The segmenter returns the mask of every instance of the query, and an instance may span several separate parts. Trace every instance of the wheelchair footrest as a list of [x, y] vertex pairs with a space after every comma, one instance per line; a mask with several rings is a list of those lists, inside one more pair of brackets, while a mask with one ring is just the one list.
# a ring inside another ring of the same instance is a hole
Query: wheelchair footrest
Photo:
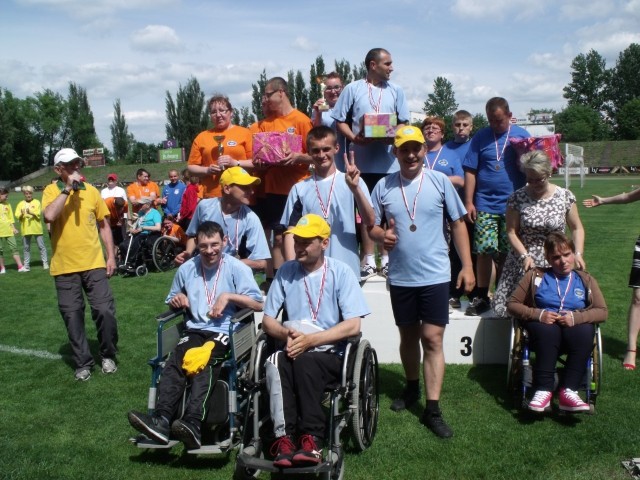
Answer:
[[634, 479], [640, 480], [640, 458], [633, 458], [627, 461], [622, 461], [622, 464], [629, 473]]
[[176, 440], [171, 440], [166, 444], [159, 443], [155, 441], [143, 434], [131, 438], [128, 440], [139, 448], [154, 449], [169, 449], [178, 444], [179, 442]]
[[320, 473], [331, 472], [332, 468], [332, 464], [328, 461], [324, 461], [315, 466], [282, 468], [273, 465], [273, 461], [252, 456], [245, 453], [239, 453], [236, 459], [237, 465], [243, 468], [257, 469], [262, 471], [277, 472], [284, 474], [292, 474], [296, 473], [301, 474], [316, 474]]

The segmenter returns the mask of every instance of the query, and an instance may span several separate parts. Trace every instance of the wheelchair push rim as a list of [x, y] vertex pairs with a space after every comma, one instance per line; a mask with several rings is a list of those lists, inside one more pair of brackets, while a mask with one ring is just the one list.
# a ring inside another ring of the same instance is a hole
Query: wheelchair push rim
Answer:
[[157, 270], [163, 272], [172, 269], [174, 266], [174, 260], [177, 254], [176, 250], [177, 250], [175, 243], [169, 238], [165, 236], [159, 238], [154, 242], [152, 250], [152, 260]]

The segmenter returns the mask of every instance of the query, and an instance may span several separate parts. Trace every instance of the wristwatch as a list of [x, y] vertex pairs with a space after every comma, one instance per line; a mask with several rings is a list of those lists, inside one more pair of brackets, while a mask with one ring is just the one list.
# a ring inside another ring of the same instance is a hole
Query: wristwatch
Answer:
[[69, 190], [66, 188], [64, 188], [61, 192], [61, 194], [66, 195], [70, 195], [70, 190]]

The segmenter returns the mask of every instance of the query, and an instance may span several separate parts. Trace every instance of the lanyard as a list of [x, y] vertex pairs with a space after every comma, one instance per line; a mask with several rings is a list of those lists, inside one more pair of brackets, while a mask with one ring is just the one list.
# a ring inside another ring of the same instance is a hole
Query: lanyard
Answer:
[[323, 268], [322, 275], [318, 297], [316, 304], [315, 311], [314, 309], [312, 300], [306, 278], [308, 275], [304, 270], [305, 269], [301, 266], [302, 270], [303, 268], [303, 280], [307, 297], [307, 299], [311, 314], [311, 319], [316, 324], [318, 316], [321, 302], [325, 285], [326, 278], [327, 272], [327, 261], [325, 258], [323, 261]]
[[[239, 225], [243, 217], [242, 214], [242, 206], [237, 212], [235, 227], [235, 236], [233, 241], [229, 236], [230, 243], [234, 246], [235, 250], [234, 254], [237, 254], [239, 249]], [[219, 203], [220, 211], [226, 232], [228, 237], [230, 234], [229, 229], [226, 221], [224, 212], [222, 210], [221, 203]], [[232, 214], [228, 215], [233, 218]]]
[[497, 139], [496, 135], [494, 131], [494, 138], [495, 148], [496, 152], [497, 162], [500, 162], [504, 155], [504, 152], [508, 143], [509, 139], [511, 125], [509, 125], [507, 132], [507, 136], [503, 145], [502, 150], [503, 151], [499, 152], [498, 141], [498, 137]]
[[317, 178], [314, 172], [314, 183], [316, 191], [317, 196], [324, 219], [327, 220], [329, 216], [332, 197], [334, 189], [334, 185], [337, 174], [337, 172], [334, 172], [333, 177], [331, 184], [328, 198], [326, 208], [322, 199], [318, 186]]
[[427, 166], [430, 170], [433, 170], [438, 159], [442, 151], [443, 147], [444, 146], [441, 146], [432, 164], [429, 163], [428, 152], [425, 158]]
[[561, 293], [560, 288], [560, 283], [558, 277], [557, 277], [554, 272], [554, 277], [556, 282], [557, 292], [560, 299], [559, 313], [560, 312], [564, 311], [563, 310], [565, 300], [570, 288], [572, 281], [572, 272], [570, 272], [566, 288], [563, 296]]
[[373, 101], [373, 90], [372, 85], [367, 79], [366, 81], [368, 89], [368, 95], [370, 104], [376, 114], [379, 113], [380, 109], [381, 102], [382, 96], [382, 88], [380, 87], [379, 86], [380, 90], [378, 98], [377, 103]]
[[424, 177], [424, 172], [420, 172], [420, 180], [417, 192], [414, 198], [412, 211], [410, 211], [407, 199], [405, 193], [403, 185], [403, 179], [401, 174], [399, 178], [400, 182], [400, 187], [405, 207], [410, 218], [412, 223], [411, 222], [410, 231], [416, 231], [415, 219], [417, 200], [419, 193], [420, 193]]
[[203, 279], [205, 294], [207, 301], [208, 306], [211, 308], [214, 302], [219, 278], [223, 265], [223, 258], [221, 258], [218, 265], [218, 269], [216, 273], [212, 289], [210, 291], [207, 285], [205, 268], [203, 263], [201, 262], [202, 277]]

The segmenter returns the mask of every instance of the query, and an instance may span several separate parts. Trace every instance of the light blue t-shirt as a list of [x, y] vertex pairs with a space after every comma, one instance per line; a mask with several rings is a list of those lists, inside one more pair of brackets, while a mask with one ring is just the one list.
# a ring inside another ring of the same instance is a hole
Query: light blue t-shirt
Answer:
[[547, 310], [559, 313], [561, 302], [563, 311], [573, 311], [586, 308], [587, 304], [587, 291], [583, 282], [577, 273], [573, 272], [569, 275], [563, 277], [559, 275], [555, 276], [552, 270], [546, 270], [539, 285], [537, 287], [535, 297], [535, 302], [538, 307]]
[[163, 187], [162, 193], [162, 197], [167, 199], [167, 203], [162, 207], [165, 214], [170, 214], [177, 216], [180, 211], [180, 208], [183, 194], [186, 189], [186, 185], [181, 181], [179, 181], [174, 184], [168, 184]]
[[223, 215], [219, 198], [209, 198], [199, 202], [186, 232], [187, 236], [195, 237], [199, 225], [205, 221], [213, 221], [221, 225], [228, 238], [228, 242], [224, 252], [233, 255], [247, 251], [247, 259], [254, 260], [270, 259], [271, 256], [262, 225], [258, 217], [249, 207], [242, 205], [238, 211], [230, 215]]
[[[398, 123], [408, 123], [410, 119], [410, 111], [403, 90], [398, 86], [389, 82], [383, 83], [380, 87], [368, 84], [366, 80], [362, 79], [349, 83], [341, 93], [336, 104], [333, 109], [332, 115], [334, 119], [340, 122], [346, 122], [350, 112], [353, 122], [351, 128], [354, 134], [358, 135], [362, 128], [364, 113], [375, 113], [379, 101], [378, 113], [396, 113], [398, 117]], [[389, 173], [399, 170], [393, 154], [391, 145], [380, 141], [361, 146], [352, 144], [355, 155], [355, 161], [360, 171], [364, 173]], [[369, 90], [369, 85], [371, 89], [371, 96]]]
[[[319, 194], [325, 209], [329, 208], [327, 221], [331, 228], [330, 242], [325, 254], [330, 257], [338, 259], [348, 264], [358, 277], [360, 273], [360, 261], [358, 253], [358, 245], [356, 236], [355, 201], [353, 194], [346, 183], [345, 174], [339, 171], [335, 174], [323, 179], [317, 178], [317, 192], [314, 175], [294, 185], [288, 196], [287, 201], [280, 223], [288, 227], [295, 226], [302, 216], [311, 213], [324, 217], [318, 194]], [[368, 188], [361, 178], [358, 185], [371, 205], [371, 199]], [[330, 205], [328, 201], [332, 183], [333, 185], [333, 192]]]
[[[166, 303], [178, 293], [185, 293], [189, 300], [190, 308], [187, 314], [187, 328], [224, 333], [228, 334], [231, 324], [230, 320], [239, 308], [233, 303], [229, 301], [220, 318], [210, 318], [208, 313], [220, 294], [224, 292], [246, 295], [261, 303], [263, 299], [262, 294], [253, 276], [252, 270], [239, 260], [224, 253], [217, 267], [209, 269], [204, 268], [204, 278], [201, 257], [197, 256], [189, 260], [179, 267], [175, 276], [169, 293], [164, 303]], [[206, 279], [207, 290], [212, 294], [215, 286], [215, 293], [212, 297], [211, 306], [208, 302], [204, 279]]]
[[[389, 253], [389, 282], [395, 286], [412, 287], [434, 285], [451, 281], [447, 242], [444, 230], [444, 220], [456, 221], [467, 213], [449, 178], [440, 172], [425, 169], [422, 174], [423, 178], [419, 194], [420, 175], [411, 181], [402, 178], [399, 172], [388, 175], [379, 181], [372, 194], [376, 226], [394, 218], [397, 243]], [[413, 211], [414, 199], [417, 197], [414, 221], [412, 221], [405, 205], [400, 186], [401, 180], [403, 186], [409, 212]], [[413, 223], [416, 227], [415, 232], [409, 229]]]
[[[526, 182], [525, 175], [520, 170], [515, 149], [511, 146], [509, 139], [531, 137], [525, 129], [516, 125], [511, 125], [510, 130], [496, 137], [491, 127], [486, 127], [478, 131], [473, 137], [463, 163], [463, 169], [476, 172], [476, 188], [474, 202], [477, 211], [495, 214], [505, 214], [507, 198], [516, 190], [524, 186]], [[499, 155], [501, 161], [497, 160]]]

